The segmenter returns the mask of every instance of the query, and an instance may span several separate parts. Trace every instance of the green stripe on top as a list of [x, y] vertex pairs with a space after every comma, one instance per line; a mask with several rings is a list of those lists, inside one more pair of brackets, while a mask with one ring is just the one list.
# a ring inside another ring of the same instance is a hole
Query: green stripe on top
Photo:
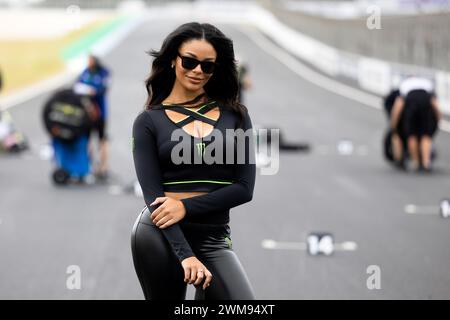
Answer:
[[215, 100], [214, 100], [210, 102], [205, 104], [205, 105], [202, 106], [196, 111], [193, 112], [198, 112], [199, 111], [205, 107], [210, 105], [216, 102]]
[[203, 114], [199, 113], [199, 111], [205, 107], [210, 105], [216, 102], [214, 101], [211, 102], [206, 104], [202, 106], [202, 107], [195, 111], [196, 110], [190, 110], [193, 112], [199, 114], [199, 115], [212, 120], [216, 121], [216, 120], [207, 116]]
[[186, 118], [180, 120], [175, 123], [177, 124], [185, 120], [190, 117], [192, 116], [186, 116]]
[[[204, 118], [205, 118], [209, 119], [213, 121], [217, 121], [217, 119], [214, 119], [199, 113], [198, 114]], [[191, 117], [190, 115], [185, 118], [181, 120], [176, 122], [177, 123], [179, 123], [185, 120], [190, 117]]]
[[[215, 121], [217, 121], [217, 119], [214, 119], [207, 116], [198, 112], [199, 111], [205, 107], [210, 105], [216, 102], [217, 101], [212, 101], [202, 106], [197, 110], [191, 110], [191, 108], [187, 107], [182, 107], [189, 110], [195, 113], [196, 113], [201, 116], [209, 119]], [[176, 122], [177, 123], [179, 123], [190, 117], [189, 114], [188, 116], [181, 120]]]
[[95, 43], [130, 19], [130, 17], [126, 16], [121, 16], [105, 23], [91, 32], [74, 42], [63, 48], [61, 54], [64, 60], [69, 60], [78, 56], [81, 54], [87, 53]]
[[180, 184], [191, 183], [207, 183], [224, 184], [230, 184], [234, 183], [230, 181], [225, 181], [207, 180], [193, 180], [189, 181], [183, 181], [165, 182], [162, 184], [167, 185]]

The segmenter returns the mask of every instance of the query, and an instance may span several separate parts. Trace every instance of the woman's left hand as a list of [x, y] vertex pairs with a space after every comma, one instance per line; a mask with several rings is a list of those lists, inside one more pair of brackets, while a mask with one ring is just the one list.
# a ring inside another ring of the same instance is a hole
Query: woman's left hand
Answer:
[[173, 198], [167, 197], [157, 197], [151, 205], [160, 204], [160, 206], [156, 209], [155, 209], [151, 215], [152, 220], [155, 225], [162, 229], [164, 229], [178, 222], [184, 218], [186, 214], [185, 207], [181, 201]]

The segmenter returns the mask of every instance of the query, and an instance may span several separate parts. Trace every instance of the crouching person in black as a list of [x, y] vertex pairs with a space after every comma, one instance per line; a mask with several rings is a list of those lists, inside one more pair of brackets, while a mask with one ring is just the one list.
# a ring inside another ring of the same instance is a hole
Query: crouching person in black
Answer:
[[[391, 128], [393, 131], [392, 144], [398, 144], [401, 140], [401, 136], [406, 137], [409, 157], [411, 161], [411, 168], [414, 170], [419, 170], [427, 172], [431, 171], [432, 140], [436, 132], [441, 115], [436, 97], [431, 82], [426, 79], [413, 77], [405, 80], [400, 86], [400, 95], [396, 98], [391, 115]], [[400, 151], [400, 155], [394, 151], [394, 158], [396, 162], [405, 167], [405, 158]]]

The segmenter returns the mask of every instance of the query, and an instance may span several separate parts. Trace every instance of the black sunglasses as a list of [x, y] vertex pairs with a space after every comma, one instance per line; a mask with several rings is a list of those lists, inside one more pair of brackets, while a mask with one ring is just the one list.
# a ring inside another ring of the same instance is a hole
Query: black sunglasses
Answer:
[[212, 61], [200, 61], [196, 59], [191, 57], [183, 56], [178, 53], [178, 56], [181, 58], [182, 62], [182, 67], [186, 69], [191, 70], [195, 69], [200, 63], [201, 67], [201, 68], [204, 73], [209, 74], [213, 73], [217, 63]]

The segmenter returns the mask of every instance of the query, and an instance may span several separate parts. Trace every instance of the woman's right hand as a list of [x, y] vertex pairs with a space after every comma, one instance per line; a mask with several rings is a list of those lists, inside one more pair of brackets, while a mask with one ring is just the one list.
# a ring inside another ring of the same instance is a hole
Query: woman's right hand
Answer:
[[185, 277], [184, 281], [195, 286], [199, 285], [204, 279], [203, 290], [205, 290], [210, 284], [212, 279], [212, 275], [210, 271], [194, 256], [192, 256], [183, 260], [181, 263], [184, 270]]

